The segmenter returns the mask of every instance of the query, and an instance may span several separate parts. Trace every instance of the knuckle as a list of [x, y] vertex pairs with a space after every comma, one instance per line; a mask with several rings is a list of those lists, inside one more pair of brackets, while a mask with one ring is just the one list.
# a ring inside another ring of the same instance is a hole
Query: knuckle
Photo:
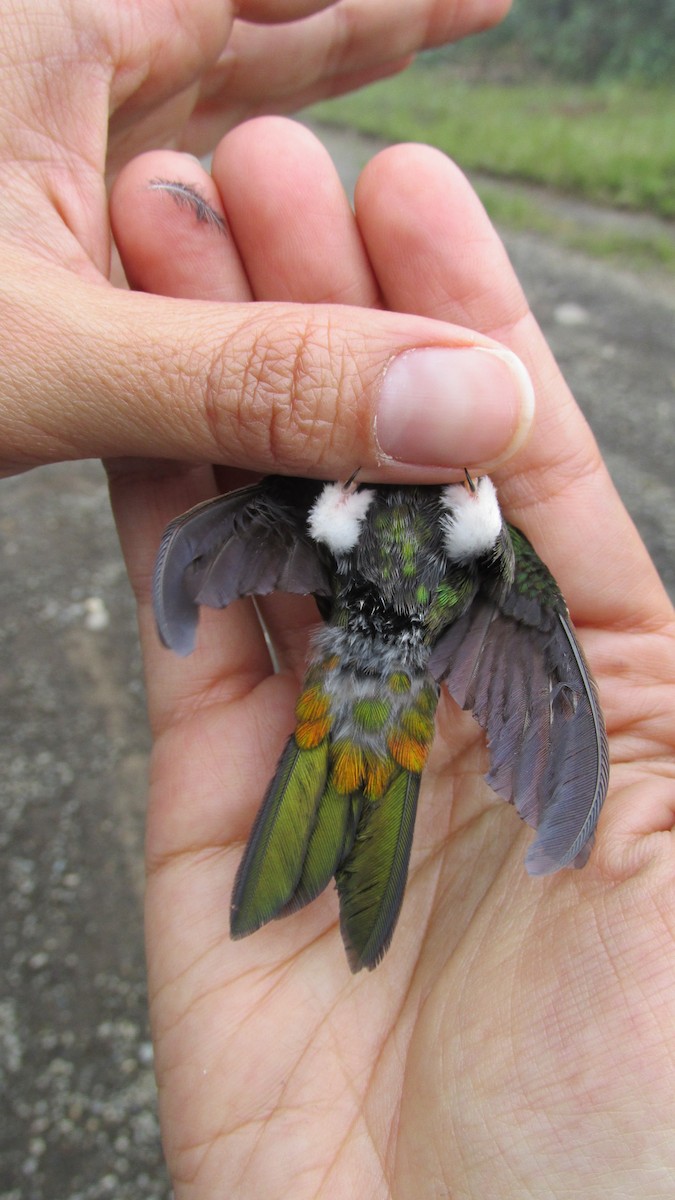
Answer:
[[279, 466], [291, 473], [306, 471], [310, 465], [320, 470], [323, 463], [346, 454], [359, 438], [358, 376], [354, 356], [345, 349], [344, 338], [336, 345], [331, 340], [330, 323], [324, 318], [304, 315], [290, 328], [286, 310], [283, 331], [279, 330], [279, 314], [269, 314], [243, 327], [217, 352], [208, 370], [203, 402], [208, 431], [226, 460], [236, 459], [265, 470]]

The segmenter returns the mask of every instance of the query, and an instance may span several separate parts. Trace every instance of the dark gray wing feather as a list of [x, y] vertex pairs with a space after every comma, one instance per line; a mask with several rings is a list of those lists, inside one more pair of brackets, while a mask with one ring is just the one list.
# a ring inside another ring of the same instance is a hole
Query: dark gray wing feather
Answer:
[[597, 820], [607, 789], [609, 769], [607, 740], [596, 687], [558, 590], [553, 593], [553, 606], [519, 596], [516, 584], [501, 603], [479, 595], [466, 613], [444, 633], [435, 647], [429, 667], [436, 678], [444, 680], [459, 706], [469, 710], [486, 731], [491, 764], [486, 780], [500, 796], [514, 804], [522, 817], [537, 830], [537, 836], [527, 855], [526, 866], [531, 875], [547, 874], [567, 865], [583, 866], [590, 852]]
[[153, 587], [153, 604], [161, 642], [182, 656], [194, 650], [199, 605], [222, 608], [241, 596], [267, 594], [275, 590], [306, 594], [330, 595], [330, 579], [319, 553], [306, 530], [306, 515], [322, 484], [270, 477], [259, 483], [200, 504], [171, 522], [163, 534], [156, 562]]

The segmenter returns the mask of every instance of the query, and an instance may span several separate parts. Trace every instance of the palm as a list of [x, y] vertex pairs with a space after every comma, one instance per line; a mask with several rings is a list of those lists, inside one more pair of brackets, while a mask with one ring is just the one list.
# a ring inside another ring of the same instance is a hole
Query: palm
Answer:
[[[120, 529], [138, 591], [156, 741], [149, 822], [148, 949], [150, 987], [165, 1142], [179, 1196], [306, 1196], [450, 1194], [461, 1196], [596, 1193], [621, 1170], [624, 1195], [637, 1194], [650, 1149], [663, 1162], [673, 1091], [663, 1061], [675, 1009], [675, 982], [669, 969], [674, 870], [670, 831], [674, 803], [672, 779], [675, 642], [671, 610], [532, 322], [524, 309], [507, 340], [526, 357], [539, 385], [540, 408], [560, 437], [533, 436], [500, 486], [507, 515], [526, 529], [565, 590], [599, 682], [612, 746], [612, 782], [592, 862], [581, 872], [566, 871], [545, 881], [528, 879], [522, 864], [529, 833], [482, 782], [486, 754], [479, 728], [447, 700], [440, 707], [436, 743], [425, 775], [408, 889], [391, 950], [376, 972], [350, 976], [336, 924], [336, 898], [329, 891], [303, 911], [236, 944], [229, 940], [229, 894], [244, 840], [292, 720], [313, 604], [279, 597], [264, 603], [264, 614], [286, 670], [275, 677], [251, 602], [203, 615], [198, 651], [182, 662], [157, 646], [146, 586], [161, 525], [217, 486], [207, 470], [121, 477], [113, 486]], [[393, 152], [367, 170], [356, 209], [371, 261], [350, 263], [355, 280], [373, 269], [390, 304], [497, 331], [512, 317], [515, 284], [471, 194], [434, 158], [426, 165], [437, 186], [418, 190], [416, 226], [405, 209], [412, 151]], [[395, 221], [423, 240], [427, 224], [443, 289], [427, 273], [395, 284], [384, 255], [402, 234]], [[611, 549], [603, 592], [587, 584], [596, 552], [592, 530], [581, 552], [573, 535], [579, 520], [579, 479], [600, 513], [597, 533]], [[453, 256], [452, 227], [488, 247], [466, 280]], [[293, 299], [315, 299], [297, 263]], [[342, 256], [316, 246], [316, 260], [338, 271]], [[441, 218], [449, 225], [446, 251], [436, 235]], [[255, 173], [251, 174], [250, 221], [255, 222]], [[639, 572], [644, 584], [637, 599], [628, 586]], [[651, 1194], [670, 1195], [669, 1173]], [[266, 164], [283, 190], [283, 166]], [[495, 1191], [494, 1173], [511, 1182]], [[369, 274], [361, 291], [374, 294]]]
[[[528, 835], [511, 810], [494, 799], [481, 780], [485, 760], [480, 731], [448, 701], [439, 713], [439, 735], [425, 781], [408, 892], [392, 950], [374, 974], [350, 977], [336, 924], [336, 897], [328, 893], [307, 910], [238, 944], [228, 940], [228, 897], [246, 828], [275, 761], [270, 729], [291, 722], [294, 682], [266, 680], [239, 701], [210, 700], [161, 736], [156, 753], [149, 849], [151, 872], [148, 896], [151, 995], [156, 999], [155, 1030], [164, 1122], [175, 1133], [167, 1147], [176, 1181], [198, 1175], [200, 1196], [240, 1187], [243, 1194], [268, 1194], [267, 1172], [274, 1170], [279, 1195], [315, 1196], [330, 1178], [338, 1196], [367, 1177], [372, 1195], [409, 1194], [418, 1170], [431, 1171], [450, 1143], [471, 1139], [476, 1160], [471, 1176], [476, 1195], [487, 1195], [485, 1130], [495, 1126], [516, 1168], [521, 1152], [508, 1133], [512, 1121], [529, 1150], [546, 1156], [550, 1173], [570, 1171], [570, 1144], [557, 1109], [572, 1104], [567, 1133], [585, 1111], [587, 1142], [579, 1144], [580, 1163], [595, 1171], [586, 1149], [597, 1135], [591, 1092], [595, 1089], [619, 1106], [638, 1093], [655, 1111], [668, 1102], [669, 1085], [656, 1086], [675, 1007], [675, 994], [645, 1000], [644, 980], [667, 974], [667, 948], [673, 932], [663, 914], [673, 911], [667, 849], [651, 860], [651, 886], [630, 874], [609, 892], [597, 868], [564, 873], [542, 884], [525, 876], [521, 860]], [[628, 788], [636, 812], [654, 796], [654, 771], [647, 765], [634, 775], [615, 768], [615, 790]], [[637, 1016], [652, 1032], [649, 1054], [630, 1037]], [[584, 1061], [571, 1093], [561, 1091], [580, 1052]], [[260, 766], [242, 780], [233, 760]], [[434, 1122], [427, 1116], [447, 1096]], [[620, 754], [621, 730], [612, 739]], [[616, 1075], [617, 1046], [623, 1070]]]

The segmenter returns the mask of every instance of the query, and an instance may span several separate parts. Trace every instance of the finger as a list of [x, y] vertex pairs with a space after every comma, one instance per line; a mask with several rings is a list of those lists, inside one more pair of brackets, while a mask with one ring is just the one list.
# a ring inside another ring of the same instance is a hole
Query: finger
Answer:
[[[330, 159], [316, 137], [292, 122], [252, 121], [225, 139], [213, 169], [220, 191], [196, 161], [176, 153], [156, 152], [138, 157], [119, 178], [112, 197], [113, 224], [121, 255], [134, 286], [171, 295], [247, 300], [251, 295], [239, 248], [250, 266], [256, 297], [270, 299], [345, 300], [368, 305], [376, 290], [348, 201]], [[178, 511], [210, 494], [215, 482], [201, 473], [179, 474], [175, 488], [170, 477], [151, 464], [147, 481], [141, 472], [115, 462], [111, 472], [111, 488], [121, 539], [139, 602], [141, 626], [146, 633], [149, 686], [156, 691], [160, 726], [163, 713], [192, 700], [205, 686], [205, 667], [212, 682], [226, 672], [238, 674], [236, 651], [253, 638], [261, 645], [256, 619], [249, 606], [236, 606], [237, 621], [227, 623], [227, 636], [221, 619], [201, 622], [198, 654], [170, 687], [166, 675], [171, 666], [155, 639], [149, 600], [150, 548], [158, 545], [157, 508], [162, 507], [165, 523]], [[299, 667], [305, 660], [307, 625], [317, 619], [314, 603], [275, 598], [262, 606], [280, 661]], [[204, 222], [218, 235], [224, 233], [211, 214], [227, 219], [227, 232], [205, 250], [201, 227]], [[249, 685], [257, 672], [269, 672], [267, 652], [247, 660]]]
[[[0, 436], [5, 462], [25, 467], [41, 461], [87, 457], [136, 456], [219, 463], [261, 471], [339, 479], [357, 460], [365, 478], [447, 478], [447, 469], [479, 465], [510, 451], [529, 418], [529, 398], [517, 360], [490, 353], [491, 340], [424, 318], [336, 305], [226, 304], [175, 299], [112, 289], [73, 277], [67, 270], [21, 255], [12, 284], [13, 304], [3, 306], [0, 335], [4, 382], [0, 405]], [[426, 425], [419, 423], [419, 397], [425, 397]], [[210, 248], [214, 235], [210, 229], [201, 231]], [[38, 286], [42, 303], [33, 302]]]
[[[227, 131], [250, 118], [254, 119], [263, 107], [253, 96], [248, 100], [244, 97], [235, 104], [219, 71], [202, 84], [201, 97], [190, 114], [186, 114], [182, 124], [182, 132], [178, 143], [184, 151], [203, 156], [208, 155]], [[302, 81], [278, 82], [278, 94], [270, 99], [264, 106], [266, 113], [293, 114], [323, 99], [339, 96], [362, 88], [403, 71], [413, 61], [414, 55], [407, 56], [371, 66], [329, 75], [320, 74], [306, 83]]]
[[527, 303], [501, 243], [471, 187], [456, 166], [440, 153], [422, 146], [400, 146], [384, 151], [367, 166], [358, 183], [355, 200], [357, 219], [387, 305], [479, 329], [515, 351], [525, 363], [536, 387], [537, 403], [535, 428], [515, 459], [496, 473], [510, 519], [526, 530], [562, 585], [577, 621], [622, 624], [665, 619], [671, 609], [654, 568], [610, 480], [588, 426], [568, 390]]
[[[250, 122], [224, 140], [213, 167], [219, 190], [195, 160], [169, 151], [142, 155], [121, 174], [112, 196], [112, 211], [116, 238], [130, 278], [137, 287], [173, 295], [247, 300], [251, 295], [245, 270], [250, 267], [256, 298], [324, 300], [370, 304], [377, 292], [350, 207], [330, 158], [316, 138], [300, 125], [264, 119]], [[167, 657], [156, 644], [149, 602], [149, 547], [158, 545], [157, 508], [162, 507], [165, 522], [178, 511], [210, 494], [215, 482], [201, 473], [179, 473], [174, 490], [171, 477], [151, 463], [147, 483], [151, 503], [144, 494], [143, 471], [129, 469], [129, 462], [113, 464], [111, 485], [120, 534], [139, 601], [141, 625], [148, 634], [148, 666], [152, 686], [160, 679], [157, 693], [160, 710], [190, 701], [205, 686], [203, 660], [215, 681], [223, 673], [230, 654], [221, 621], [201, 623], [198, 655], [177, 680], [179, 691], [166, 684]], [[300, 666], [305, 660], [307, 625], [317, 621], [314, 603], [275, 598], [262, 606], [280, 661]], [[240, 604], [233, 642], [235, 650], [259, 634], [255, 615]], [[204, 223], [219, 237], [205, 249], [201, 227]], [[258, 670], [270, 670], [266, 652], [258, 661]], [[222, 630], [216, 642], [209, 635], [209, 628]], [[227, 219], [227, 231], [216, 222]]]
[[[214, 182], [201, 176], [199, 165], [185, 156], [159, 153], [141, 156], [122, 176], [115, 189], [115, 229], [126, 262], [131, 264], [134, 280], [148, 290], [175, 295], [198, 295], [207, 300], [225, 292], [232, 298], [250, 296], [245, 280], [248, 276], [256, 299], [349, 303], [369, 306], [378, 299], [376, 286], [347, 197], [330, 158], [318, 139], [300, 124], [269, 118], [250, 121], [224, 138], [212, 162]], [[314, 602], [277, 597], [260, 605], [280, 662], [299, 669], [306, 659], [307, 626], [318, 619]], [[186, 209], [194, 206], [194, 198], [185, 193], [188, 186], [227, 218], [229, 236], [224, 243], [235, 262], [223, 252], [204, 263], [198, 224]], [[145, 194], [149, 180], [179, 181], [169, 192]], [[140, 202], [153, 208], [142, 223], [138, 220]], [[181, 246], [180, 263], [175, 263], [171, 252], [176, 244]], [[209, 657], [215, 671], [220, 669], [220, 653]], [[133, 521], [130, 534], [137, 538], [140, 529]], [[154, 212], [160, 205], [160, 220]]]
[[283, 0], [283, 4], [276, 0], [242, 0], [238, 7], [238, 13], [240, 18], [248, 22], [293, 22], [326, 8], [334, 5], [338, 0]]
[[110, 218], [115, 239], [129, 284], [134, 289], [177, 298], [222, 301], [247, 301], [252, 295], [236, 245], [228, 230], [227, 219], [218, 190], [208, 172], [191, 156], [169, 151], [150, 151], [132, 160], [118, 176], [110, 196]]
[[435, 0], [407, 0], [406, 4], [392, 5], [389, 0], [344, 0], [301, 21], [272, 26], [236, 21], [226, 52], [204, 80], [202, 96], [211, 105], [226, 97], [228, 104], [244, 106], [248, 112], [260, 110], [260, 78], [264, 78], [267, 103], [288, 101], [311, 88], [326, 88], [321, 94], [330, 94], [330, 80], [406, 61], [420, 50], [455, 41], [493, 25], [506, 16], [511, 0], [461, 0], [457, 3], [440, 4]]
[[486, 28], [504, 18], [511, 0], [465, 0], [452, 4], [439, 4], [434, 0], [407, 0], [406, 5], [392, 5], [386, 0], [343, 0], [339, 3], [298, 21], [271, 26], [236, 20], [225, 51], [202, 78], [199, 99], [189, 120], [185, 120], [182, 146], [197, 153], [207, 153], [227, 128], [261, 111], [260, 80], [264, 79], [265, 111], [292, 112], [315, 101], [357, 88], [403, 69], [420, 49], [450, 42]]
[[[154, 561], [162, 532], [172, 517], [218, 492], [212, 468], [153, 460], [115, 458], [106, 461], [112, 502], [120, 540], [138, 606], [138, 617], [146, 669], [150, 717], [155, 734], [178, 713], [198, 704], [198, 697], [210, 694], [216, 681], [228, 680], [219, 690], [225, 702], [258, 684], [271, 670], [269, 654], [253, 605], [234, 605], [225, 622], [208, 611], [201, 622], [197, 651], [187, 663], [179, 662], [159, 644], [152, 607], [151, 584]], [[119, 252], [132, 287], [173, 297], [247, 302], [252, 293], [229, 227], [219, 193], [209, 174], [192, 157], [164, 150], [140, 155], [121, 172], [111, 195], [111, 217]]]
[[[214, 156], [212, 170], [256, 299], [356, 304], [366, 308], [379, 303], [379, 293], [345, 191], [328, 153], [316, 137], [300, 124], [269, 117], [246, 122], [223, 139]], [[276, 597], [259, 605], [280, 663], [300, 670], [306, 661], [308, 627], [318, 621], [315, 603], [294, 597]]]
[[227, 210], [230, 226], [256, 299], [310, 303], [351, 304], [369, 308], [380, 302], [379, 291], [346, 194], [328, 152], [314, 135], [302, 125], [279, 118], [266, 117], [244, 123], [223, 139], [213, 157], [213, 176]]

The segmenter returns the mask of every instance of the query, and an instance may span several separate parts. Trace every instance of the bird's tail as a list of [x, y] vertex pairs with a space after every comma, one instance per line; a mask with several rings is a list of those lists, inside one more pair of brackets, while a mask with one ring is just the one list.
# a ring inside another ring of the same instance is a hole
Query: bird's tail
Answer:
[[230, 931], [235, 938], [247, 935], [272, 919], [296, 911], [320, 894], [335, 876], [340, 902], [340, 925], [351, 968], [374, 967], [386, 951], [397, 923], [406, 882], [422, 770], [432, 735], [438, 688], [429, 680], [410, 687], [405, 704], [390, 705], [382, 697], [382, 682], [373, 683], [373, 696], [365, 697], [362, 688], [351, 706], [359, 721], [346, 732], [344, 722], [336, 721], [329, 699], [310, 674], [297, 705], [298, 726], [286, 745], [255, 822], [233, 888]]

